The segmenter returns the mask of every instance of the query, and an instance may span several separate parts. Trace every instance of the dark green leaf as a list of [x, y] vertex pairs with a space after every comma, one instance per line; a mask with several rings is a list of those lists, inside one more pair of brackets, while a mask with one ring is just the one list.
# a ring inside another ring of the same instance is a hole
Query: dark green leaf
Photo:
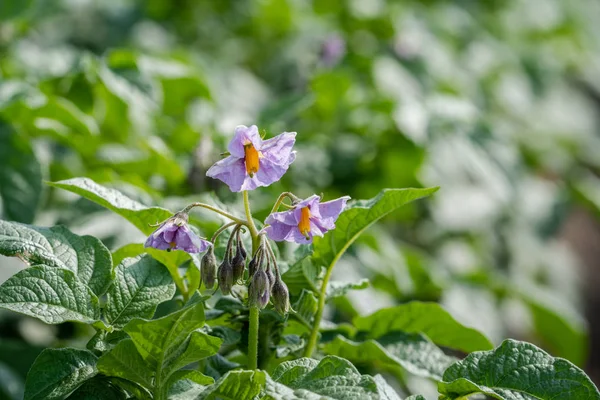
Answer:
[[35, 361], [27, 375], [24, 400], [33, 399], [45, 399], [49, 400], [56, 399], [62, 399], [79, 387], [85, 381], [95, 376], [98, 372], [96, 366], [97, 358], [89, 351], [70, 348], [65, 348], [61, 349], [47, 349], [42, 352]]
[[99, 319], [100, 311], [98, 300], [90, 288], [80, 282], [74, 274], [68, 270], [42, 265], [22, 270], [0, 285], [0, 307], [34, 317], [50, 324], [56, 324], [68, 321], [77, 321], [85, 323], [90, 323]]
[[175, 371], [189, 364], [217, 353], [221, 344], [221, 340], [198, 330], [204, 326], [204, 311], [202, 303], [199, 302], [159, 319], [150, 321], [135, 319], [129, 322], [124, 329], [130, 336], [149, 368], [156, 372], [158, 387]]
[[[27, 139], [16, 132], [0, 119], [0, 159], [2, 163], [0, 170], [0, 218], [26, 223], [32, 223], [40, 200], [42, 188], [42, 175], [40, 165]], [[0, 20], [2, 14], [0, 9]]]
[[325, 344], [323, 352], [327, 354], [336, 355], [349, 360], [355, 364], [370, 365], [380, 368], [400, 367], [413, 374], [418, 376], [440, 380], [444, 371], [455, 359], [446, 355], [422, 334], [407, 334], [400, 332], [394, 332], [383, 337], [378, 340], [369, 340], [362, 342], [356, 342], [338, 335], [333, 341]]
[[113, 384], [110, 380], [105, 377], [99, 377], [97, 376], [87, 381], [67, 398], [73, 400], [85, 399], [86, 400], [123, 400], [127, 399], [125, 392]]
[[4, 221], [0, 221], [0, 254], [8, 256], [17, 256], [31, 264], [40, 264], [67, 269], [75, 273], [81, 282], [88, 285], [97, 295], [103, 294], [112, 280], [112, 265], [111, 254], [101, 241], [91, 236], [77, 236], [61, 225], [49, 228], [39, 227]]
[[318, 301], [313, 292], [307, 290], [303, 290], [298, 300], [294, 305], [293, 308], [296, 312], [290, 315], [292, 315], [296, 318], [304, 325], [310, 328], [312, 325], [313, 320], [318, 308]]
[[143, 232], [148, 235], [157, 228], [150, 225], [162, 222], [173, 215], [170, 211], [159, 207], [147, 207], [136, 201], [129, 198], [117, 190], [100, 185], [88, 178], [75, 178], [56, 182], [48, 182], [49, 185], [67, 190], [80, 195], [122, 216]]
[[187, 399], [192, 398], [192, 393], [195, 395], [199, 394], [204, 391], [206, 386], [214, 383], [214, 379], [195, 370], [180, 370], [172, 374], [165, 385], [168, 390], [168, 398], [171, 399], [176, 398]]
[[412, 201], [429, 196], [436, 192], [438, 187], [422, 189], [384, 189], [375, 197], [369, 200], [360, 200], [349, 203], [346, 208], [340, 215], [336, 222], [336, 229], [322, 238], [315, 237], [313, 247], [314, 251], [312, 259], [319, 265], [328, 266], [338, 259], [358, 237], [365, 230], [387, 214]]
[[493, 398], [504, 400], [538, 399], [543, 400], [600, 399], [600, 393], [583, 371], [566, 360], [552, 357], [542, 350], [531, 344], [512, 340], [506, 340], [499, 347], [492, 351], [476, 352], [469, 355], [464, 359], [453, 364], [445, 371], [442, 382], [438, 383], [438, 389], [441, 394], [440, 399], [454, 399], [465, 398], [473, 394], [480, 393]]
[[377, 339], [391, 332], [398, 331], [409, 333], [423, 333], [438, 345], [468, 352], [490, 349], [493, 347], [489, 340], [482, 334], [475, 329], [466, 327], [458, 322], [445, 310], [438, 303], [431, 303], [414, 301], [408, 303], [380, 310], [368, 316], [354, 318], [353, 322], [357, 329], [364, 332], [367, 338]]
[[125, 379], [143, 386], [148, 389], [152, 389], [153, 379], [153, 372], [139, 354], [136, 347], [131, 339], [126, 339], [121, 341], [111, 350], [99, 358], [97, 366], [99, 371], [105, 375]]
[[132, 258], [126, 258], [116, 269], [116, 278], [114, 283], [109, 289], [107, 296], [106, 319], [108, 323], [116, 327], [122, 327], [134, 318], [150, 318], [154, 313], [158, 304], [172, 298], [175, 293], [175, 286], [167, 269], [149, 255]]

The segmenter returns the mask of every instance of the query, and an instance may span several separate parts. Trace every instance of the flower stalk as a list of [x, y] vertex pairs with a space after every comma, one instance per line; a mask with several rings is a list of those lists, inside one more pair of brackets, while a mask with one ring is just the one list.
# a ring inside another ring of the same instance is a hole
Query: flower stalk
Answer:
[[[260, 309], [255, 305], [250, 305], [249, 310], [249, 326], [248, 349], [248, 369], [253, 370], [257, 369], [258, 365], [258, 343], [259, 319]], [[252, 255], [255, 256], [260, 244], [260, 238], [256, 227], [253, 220], [249, 202], [248, 191], [243, 191], [243, 195], [244, 205], [247, 222], [246, 226], [248, 226], [252, 241]]]

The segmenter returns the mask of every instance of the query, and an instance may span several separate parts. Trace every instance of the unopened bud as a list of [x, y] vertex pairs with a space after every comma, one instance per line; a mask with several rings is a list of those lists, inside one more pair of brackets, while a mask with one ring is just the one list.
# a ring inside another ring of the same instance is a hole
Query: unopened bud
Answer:
[[272, 289], [273, 304], [277, 312], [283, 315], [287, 314], [291, 308], [290, 303], [289, 296], [289, 292], [286, 284], [278, 277]]
[[225, 295], [230, 294], [233, 283], [233, 273], [232, 268], [227, 259], [225, 259], [219, 267], [218, 272], [219, 285], [221, 292]]
[[238, 242], [237, 251], [231, 263], [232, 265], [233, 277], [233, 281], [236, 282], [243, 278], [245, 267], [245, 262], [246, 254], [245, 250], [242, 244], [242, 251], [240, 251], [240, 245], [241, 241]]
[[254, 257], [250, 262], [248, 266], [249, 272], [249, 277], [252, 278], [261, 266], [263, 257], [262, 251], [259, 249], [256, 253]]
[[269, 285], [269, 289], [272, 290], [275, 282], [275, 276], [272, 271], [270, 265], [267, 265], [266, 274], [268, 281]]
[[266, 273], [262, 270], [258, 270], [254, 275], [251, 280], [248, 291], [248, 297], [250, 306], [255, 306], [261, 309], [265, 307], [268, 303], [270, 295], [269, 284], [268, 279]]
[[217, 266], [217, 261], [214, 252], [213, 246], [211, 246], [201, 260], [201, 278], [204, 284], [207, 289], [212, 289], [215, 283], [216, 274]]

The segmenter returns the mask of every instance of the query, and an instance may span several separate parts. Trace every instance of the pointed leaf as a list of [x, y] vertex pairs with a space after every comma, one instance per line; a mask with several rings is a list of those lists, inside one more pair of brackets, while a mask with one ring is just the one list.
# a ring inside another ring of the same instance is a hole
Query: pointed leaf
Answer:
[[80, 282], [74, 274], [68, 270], [40, 265], [22, 270], [0, 285], [0, 308], [4, 308], [40, 319], [45, 323], [56, 324], [68, 321], [77, 321], [85, 323], [91, 323], [100, 318], [100, 310], [97, 298], [89, 287]]
[[26, 223], [32, 223], [41, 197], [42, 187], [42, 175], [40, 165], [27, 139], [15, 131], [11, 126], [0, 120], [0, 160], [2, 160], [2, 168], [0, 168], [0, 217], [10, 220]]
[[445, 310], [438, 303], [431, 303], [414, 301], [405, 304], [380, 310], [368, 316], [354, 318], [354, 325], [359, 331], [363, 331], [366, 337], [376, 339], [394, 331], [401, 331], [407, 333], [423, 333], [438, 345], [468, 352], [490, 349], [493, 347], [489, 340], [482, 334], [475, 329], [466, 327], [458, 322]]
[[27, 375], [26, 382], [24, 399], [45, 399], [49, 400], [56, 399], [62, 399], [79, 387], [84, 382], [97, 374], [96, 364], [97, 358], [89, 351], [70, 348], [64, 348], [62, 349], [46, 349], [38, 356]]
[[149, 255], [132, 258], [126, 258], [116, 269], [116, 278], [107, 295], [106, 321], [114, 327], [123, 327], [131, 320], [135, 318], [150, 318], [154, 313], [158, 304], [171, 299], [175, 293], [175, 286], [167, 269]]
[[112, 279], [112, 263], [110, 251], [99, 240], [91, 236], [77, 236], [61, 225], [49, 228], [39, 227], [4, 221], [0, 221], [0, 254], [7, 256], [17, 256], [31, 264], [40, 264], [67, 269], [75, 273], [81, 282], [88, 285], [98, 295], [104, 294]]
[[555, 358], [532, 344], [511, 340], [505, 340], [499, 347], [492, 351], [476, 352], [469, 355], [463, 360], [456, 362], [447, 369], [443, 377], [443, 382], [439, 382], [438, 389], [441, 394], [440, 399], [454, 399], [465, 398], [473, 394], [480, 393], [496, 399], [507, 400], [537, 399], [541, 400], [600, 399], [600, 393], [583, 371], [566, 360], [559, 358]]
[[86, 400], [123, 400], [127, 399], [125, 392], [116, 386], [109, 380], [105, 377], [100, 377], [98, 376], [87, 381], [67, 398], [71, 400], [85, 399]]
[[369, 340], [362, 342], [356, 342], [339, 335], [331, 342], [325, 344], [323, 352], [327, 354], [336, 355], [349, 360], [358, 366], [366, 364], [381, 368], [390, 367], [400, 367], [413, 374], [418, 376], [440, 380], [444, 371], [455, 359], [446, 355], [437, 347], [421, 334], [407, 334], [400, 332], [395, 332], [377, 340]]
[[195, 370], [180, 370], [172, 374], [165, 385], [168, 390], [168, 398], [172, 399], [176, 398], [187, 399], [193, 398], [205, 390], [207, 386], [214, 383], [214, 379]]
[[138, 351], [149, 367], [158, 373], [157, 380], [164, 383], [172, 373], [186, 365], [217, 353], [221, 344], [221, 340], [198, 330], [205, 325], [203, 304], [199, 302], [159, 319], [150, 321], [135, 319], [129, 322], [124, 329], [130, 336], [135, 344]]
[[97, 367], [99, 371], [105, 375], [115, 377], [122, 378], [139, 384], [151, 390], [152, 386], [152, 378], [153, 370], [150, 369], [144, 360], [139, 354], [136, 347], [131, 339], [127, 339], [121, 341], [111, 350], [98, 359]]
[[358, 237], [365, 230], [380, 219], [403, 205], [418, 199], [429, 196], [436, 192], [438, 187], [422, 189], [384, 189], [375, 197], [371, 199], [354, 201], [348, 204], [346, 208], [340, 215], [336, 222], [336, 229], [329, 233], [323, 238], [314, 237], [313, 252], [313, 260], [323, 266], [328, 266], [343, 254], [347, 249]]
[[131, 199], [115, 189], [105, 187], [88, 178], [75, 178], [56, 182], [48, 182], [48, 185], [70, 191], [96, 203], [122, 216], [130, 222], [145, 234], [149, 235], [156, 228], [149, 225], [161, 222], [174, 215], [170, 211], [159, 207], [147, 207], [138, 202]]

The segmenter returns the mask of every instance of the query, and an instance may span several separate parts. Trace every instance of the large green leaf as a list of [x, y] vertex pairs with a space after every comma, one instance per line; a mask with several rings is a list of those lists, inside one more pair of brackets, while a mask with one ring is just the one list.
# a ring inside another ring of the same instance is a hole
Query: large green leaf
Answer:
[[89, 287], [80, 282], [76, 276], [68, 270], [41, 265], [19, 271], [0, 286], [0, 307], [31, 316], [50, 324], [56, 324], [68, 321], [77, 321], [85, 323], [90, 323], [99, 319], [100, 313], [98, 299]]
[[[342, 400], [354, 399], [399, 399], [398, 396], [380, 376], [373, 377], [368, 375], [361, 375], [355, 367], [347, 360], [334, 356], [327, 356], [318, 362], [312, 359], [303, 358], [282, 363], [273, 371], [273, 381], [283, 385], [291, 390], [292, 398], [309, 399], [319, 399], [323, 397]], [[275, 385], [269, 389], [290, 395]], [[276, 398], [274, 393], [270, 394], [268, 389], [266, 393]]]
[[107, 377], [97, 376], [85, 382], [74, 392], [66, 399], [77, 400], [83, 399], [88, 400], [124, 400], [128, 398], [124, 391], [114, 385]]
[[401, 331], [407, 333], [423, 333], [438, 345], [468, 352], [491, 349], [493, 347], [490, 341], [483, 334], [472, 328], [466, 327], [458, 322], [445, 310], [438, 303], [433, 303], [413, 301], [409, 303], [382, 309], [368, 316], [358, 317], [353, 319], [354, 326], [368, 338], [376, 339], [395, 331]]
[[345, 282], [329, 281], [326, 290], [326, 295], [328, 299], [334, 299], [332, 298], [343, 296], [351, 290], [359, 290], [366, 289], [369, 285], [369, 279], [362, 279], [357, 282]]
[[492, 351], [476, 352], [469, 355], [464, 359], [453, 364], [445, 371], [442, 382], [438, 383], [438, 389], [441, 394], [440, 399], [457, 399], [480, 393], [493, 398], [504, 400], [513, 400], [534, 399], [543, 400], [600, 399], [600, 393], [583, 371], [566, 360], [559, 358], [555, 358], [532, 344], [510, 340], [505, 340], [499, 347]]
[[96, 367], [97, 358], [90, 351], [70, 348], [64, 348], [62, 349], [45, 349], [38, 357], [33, 364], [27, 376], [25, 390], [25, 400], [51, 399], [62, 399], [79, 387], [82, 383], [96, 375], [98, 371]]
[[127, 339], [119, 342], [113, 349], [101, 356], [98, 360], [97, 367], [100, 372], [108, 376], [122, 378], [139, 384], [148, 389], [151, 389], [153, 384], [153, 370], [149, 369], [145, 361], [139, 354], [132, 340]]
[[439, 189], [435, 188], [415, 189], [410, 188], [404, 189], [384, 189], [375, 197], [371, 199], [354, 201], [348, 204], [346, 208], [340, 215], [336, 222], [336, 229], [321, 238], [314, 238], [313, 252], [313, 260], [323, 266], [328, 266], [344, 253], [347, 249], [357, 238], [365, 230], [380, 219], [403, 205], [418, 199], [429, 196]]
[[157, 207], [147, 207], [138, 202], [131, 199], [117, 190], [100, 185], [88, 178], [75, 178], [56, 182], [48, 182], [49, 185], [67, 190], [77, 194], [102, 206], [122, 216], [144, 233], [149, 234], [155, 230], [151, 225], [161, 222], [172, 216], [173, 213], [163, 208]]
[[173, 373], [165, 385], [168, 390], [168, 398], [171, 400], [175, 398], [188, 399], [196, 397], [192, 396], [192, 392], [196, 395], [204, 391], [205, 387], [214, 383], [214, 379], [195, 370], [180, 370]]
[[254, 400], [261, 392], [265, 386], [268, 376], [265, 371], [243, 371], [231, 371], [226, 374], [213, 385], [210, 386], [201, 393], [197, 400], [212, 400], [225, 399], [248, 400]]
[[155, 373], [155, 385], [161, 387], [173, 372], [189, 364], [217, 353], [221, 343], [221, 339], [208, 335], [200, 330], [204, 325], [205, 320], [202, 302], [198, 302], [157, 320], [148, 321], [139, 319], [134, 319], [127, 324], [124, 329], [129, 335], [135, 344], [138, 351], [147, 364]]
[[124, 326], [134, 318], [150, 318], [154, 313], [158, 304], [171, 299], [175, 293], [175, 286], [167, 269], [149, 255], [126, 259], [116, 267], [116, 278], [113, 284], [109, 289], [107, 295], [106, 319], [109, 324], [119, 328]]
[[422, 334], [408, 334], [400, 332], [394, 332], [376, 340], [369, 340], [362, 342], [356, 342], [339, 335], [332, 341], [324, 345], [323, 352], [327, 354], [336, 355], [349, 360], [357, 365], [370, 365], [380, 368], [400, 367], [415, 375], [433, 379], [440, 380], [444, 371], [455, 359], [446, 355]]
[[98, 296], [105, 292], [112, 279], [112, 263], [110, 251], [99, 240], [91, 236], [77, 236], [61, 225], [49, 228], [39, 227], [4, 221], [0, 221], [0, 254], [8, 256], [17, 256], [31, 264], [40, 264], [67, 269], [75, 273], [81, 282], [88, 285]]
[[27, 139], [19, 135], [7, 124], [0, 120], [0, 158], [2, 165], [0, 169], [0, 218], [26, 223], [32, 223], [40, 200], [42, 188], [42, 175], [40, 165]]

